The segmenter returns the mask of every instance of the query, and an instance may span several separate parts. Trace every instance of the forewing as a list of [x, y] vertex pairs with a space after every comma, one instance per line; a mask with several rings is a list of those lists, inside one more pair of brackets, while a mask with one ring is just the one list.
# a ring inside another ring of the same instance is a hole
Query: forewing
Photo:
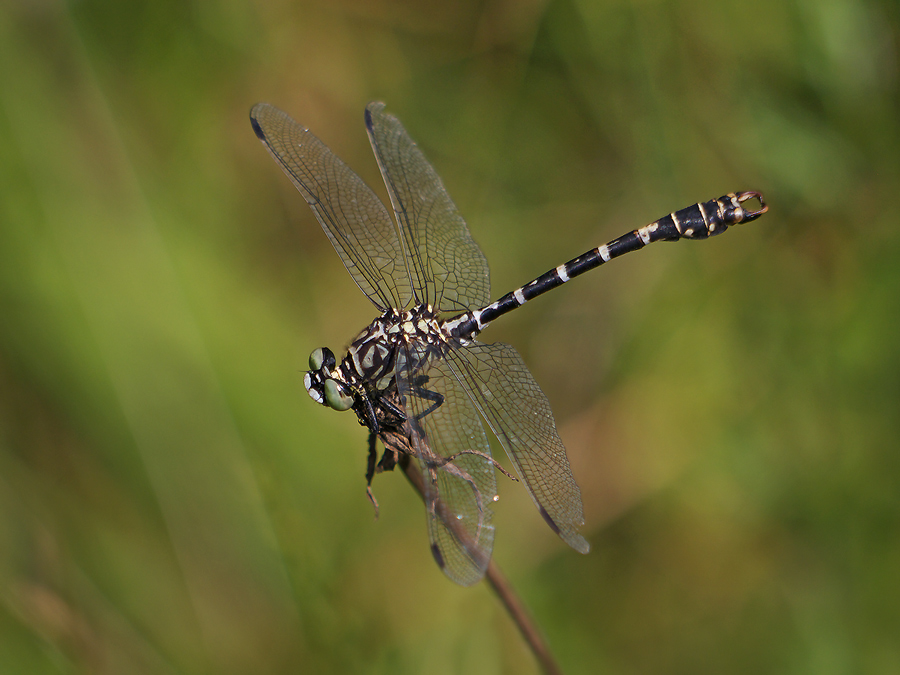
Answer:
[[430, 304], [439, 311], [459, 312], [482, 307], [490, 302], [490, 285], [488, 264], [482, 252], [471, 236], [465, 222], [444, 187], [440, 178], [398, 120], [385, 112], [383, 103], [370, 103], [366, 110], [366, 122], [369, 136], [393, 205], [406, 253], [406, 260], [417, 304]]
[[572, 474], [563, 444], [558, 434], [549, 402], [516, 350], [508, 344], [498, 343], [487, 345], [474, 342], [451, 352], [449, 363], [459, 381], [463, 382], [472, 401], [500, 441], [516, 468], [543, 517], [567, 544], [581, 553], [589, 552], [589, 544], [577, 531], [584, 521], [580, 490]]
[[372, 302], [382, 311], [389, 307], [404, 308], [412, 297], [408, 273], [403, 261], [402, 248], [396, 229], [384, 204], [356, 173], [334, 154], [325, 144], [283, 112], [266, 103], [258, 103], [251, 111], [251, 121], [255, 132], [309, 204], [353, 279]]
[[463, 586], [473, 585], [483, 577], [491, 556], [494, 534], [492, 507], [496, 497], [496, 480], [487, 437], [478, 414], [443, 359], [436, 357], [421, 365], [421, 356], [401, 347], [396, 366], [396, 379], [407, 417], [406, 430], [423, 474], [429, 536], [434, 557], [447, 576]]

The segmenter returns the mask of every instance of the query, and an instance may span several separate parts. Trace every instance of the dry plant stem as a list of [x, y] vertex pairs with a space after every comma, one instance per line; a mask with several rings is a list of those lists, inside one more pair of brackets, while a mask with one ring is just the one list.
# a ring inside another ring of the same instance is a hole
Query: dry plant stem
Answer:
[[[517, 626], [545, 673], [549, 675], [561, 675], [561, 672], [535, 622], [508, 580], [492, 558], [488, 565], [485, 576], [487, 581], [498, 596], [513, 621]], [[407, 478], [419, 494], [424, 499], [423, 475], [416, 464], [410, 460], [410, 455], [404, 452], [400, 456], [399, 462]]]

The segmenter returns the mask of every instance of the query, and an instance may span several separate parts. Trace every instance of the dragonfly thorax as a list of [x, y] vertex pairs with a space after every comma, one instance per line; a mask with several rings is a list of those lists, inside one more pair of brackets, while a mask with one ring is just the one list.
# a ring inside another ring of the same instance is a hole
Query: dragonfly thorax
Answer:
[[311, 398], [318, 403], [339, 411], [348, 410], [363, 396], [375, 396], [389, 389], [394, 382], [397, 350], [402, 346], [406, 348], [410, 357], [421, 366], [429, 355], [446, 348], [447, 338], [442, 331], [434, 310], [430, 305], [424, 304], [403, 312], [390, 308], [377, 318], [358, 335], [349, 346], [346, 354], [339, 365], [331, 349], [319, 348], [313, 351], [309, 359], [310, 370], [305, 374], [304, 383]]

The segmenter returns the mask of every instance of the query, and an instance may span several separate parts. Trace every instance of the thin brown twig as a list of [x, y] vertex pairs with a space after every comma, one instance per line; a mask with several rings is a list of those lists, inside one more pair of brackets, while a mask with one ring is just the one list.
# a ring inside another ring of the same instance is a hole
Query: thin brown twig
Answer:
[[[536, 623], [508, 580], [492, 558], [488, 564], [485, 576], [487, 581], [497, 595], [512, 620], [516, 625], [545, 673], [549, 675], [561, 675], [561, 671]], [[424, 500], [424, 481], [422, 473], [416, 464], [411, 461], [407, 439], [398, 434], [392, 434], [393, 438], [389, 440], [381, 438], [392, 446], [406, 446], [405, 451], [401, 451], [399, 463], [412, 486]], [[453, 527], [457, 524], [445, 521], [446, 527]]]

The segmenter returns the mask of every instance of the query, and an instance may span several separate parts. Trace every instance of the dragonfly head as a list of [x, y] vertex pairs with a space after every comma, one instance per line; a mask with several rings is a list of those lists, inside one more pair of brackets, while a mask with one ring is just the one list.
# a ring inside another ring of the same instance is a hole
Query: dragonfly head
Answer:
[[310, 369], [304, 377], [304, 383], [307, 391], [312, 399], [318, 403], [339, 411], [344, 411], [353, 407], [354, 398], [348, 386], [341, 377], [340, 371], [336, 369], [337, 363], [333, 352], [327, 348], [317, 348], [311, 354], [309, 360]]

